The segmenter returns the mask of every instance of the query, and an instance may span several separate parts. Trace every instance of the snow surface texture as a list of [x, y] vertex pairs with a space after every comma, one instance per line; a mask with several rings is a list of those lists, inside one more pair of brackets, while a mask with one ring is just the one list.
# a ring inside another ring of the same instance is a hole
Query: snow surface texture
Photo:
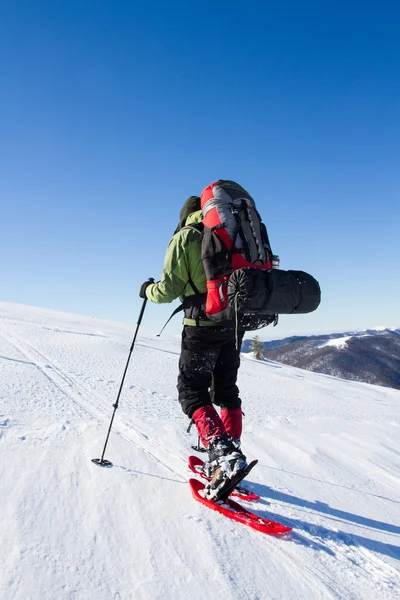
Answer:
[[0, 302], [0, 426], [2, 525], [0, 580], [1, 597], [8, 600], [117, 600], [140, 599], [202, 600], [210, 598], [264, 600], [363, 599], [400, 598], [400, 434], [399, 426], [400, 392], [391, 389], [344, 381], [267, 361], [259, 362], [243, 356], [239, 380], [245, 415], [243, 447], [248, 459], [259, 458], [259, 463], [249, 477], [248, 486], [262, 498], [250, 506], [258, 513], [294, 527], [284, 539], [272, 538], [235, 523], [193, 501], [189, 491], [187, 457], [196, 433], [186, 434], [188, 423], [177, 402], [176, 379], [180, 340], [139, 334], [105, 457], [114, 462], [113, 469], [98, 468], [90, 459], [100, 456], [135, 327]]

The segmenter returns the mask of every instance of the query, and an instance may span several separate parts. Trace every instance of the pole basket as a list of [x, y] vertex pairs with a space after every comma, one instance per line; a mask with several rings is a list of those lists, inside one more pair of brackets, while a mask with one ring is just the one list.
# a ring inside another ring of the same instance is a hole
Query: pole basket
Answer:
[[111, 468], [113, 465], [113, 463], [107, 460], [99, 458], [93, 458], [92, 461], [95, 464], [101, 467]]

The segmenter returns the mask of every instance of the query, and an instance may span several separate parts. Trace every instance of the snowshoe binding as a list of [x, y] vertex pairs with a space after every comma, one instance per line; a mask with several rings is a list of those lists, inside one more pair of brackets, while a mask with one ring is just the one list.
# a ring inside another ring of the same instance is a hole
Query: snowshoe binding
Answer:
[[224, 501], [234, 489], [250, 471], [258, 461], [253, 461], [248, 465], [246, 458], [241, 451], [226, 434], [224, 434], [210, 443], [208, 450], [209, 458], [207, 469], [211, 479], [205, 488], [204, 496], [209, 500], [216, 501]]

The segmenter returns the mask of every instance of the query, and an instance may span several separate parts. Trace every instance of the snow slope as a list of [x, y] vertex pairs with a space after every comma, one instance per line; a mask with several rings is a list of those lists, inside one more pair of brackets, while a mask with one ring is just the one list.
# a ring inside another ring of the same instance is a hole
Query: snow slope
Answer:
[[350, 382], [265, 361], [260, 363], [244, 355], [239, 380], [245, 415], [244, 450], [249, 458], [258, 457], [259, 464], [249, 477], [249, 486], [263, 498], [251, 506], [262, 516], [275, 518], [295, 529], [284, 539], [271, 538], [228, 520], [193, 501], [188, 491], [186, 459], [196, 435], [185, 433], [188, 423], [177, 402], [176, 382], [179, 340], [139, 334], [105, 458], [114, 461], [113, 469], [100, 469], [89, 459], [100, 456], [135, 327], [29, 307], [0, 303], [0, 489], [2, 504], [2, 542], [0, 546], [0, 597], [15, 600], [49, 600], [206, 599], [211, 598], [264, 600], [289, 599], [383, 599], [400, 597], [400, 391]]

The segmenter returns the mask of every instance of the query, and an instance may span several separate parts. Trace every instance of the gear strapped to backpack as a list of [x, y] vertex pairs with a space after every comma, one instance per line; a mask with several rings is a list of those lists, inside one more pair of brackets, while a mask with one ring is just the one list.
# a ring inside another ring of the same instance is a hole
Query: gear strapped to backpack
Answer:
[[184, 227], [198, 232], [201, 237], [201, 257], [207, 280], [207, 294], [200, 294], [192, 280], [188, 281], [196, 294], [185, 298], [184, 303], [173, 314], [183, 309], [187, 318], [194, 319], [198, 322], [205, 319], [215, 321], [217, 325], [224, 327], [228, 326], [245, 331], [255, 330], [272, 323], [277, 324], [279, 314], [311, 312], [318, 307], [320, 300], [320, 290], [318, 282], [310, 275], [301, 271], [285, 271], [273, 269], [273, 256], [266, 228], [257, 211], [254, 201], [247, 191], [235, 182], [227, 180], [218, 180], [204, 189], [201, 196], [202, 222]]

